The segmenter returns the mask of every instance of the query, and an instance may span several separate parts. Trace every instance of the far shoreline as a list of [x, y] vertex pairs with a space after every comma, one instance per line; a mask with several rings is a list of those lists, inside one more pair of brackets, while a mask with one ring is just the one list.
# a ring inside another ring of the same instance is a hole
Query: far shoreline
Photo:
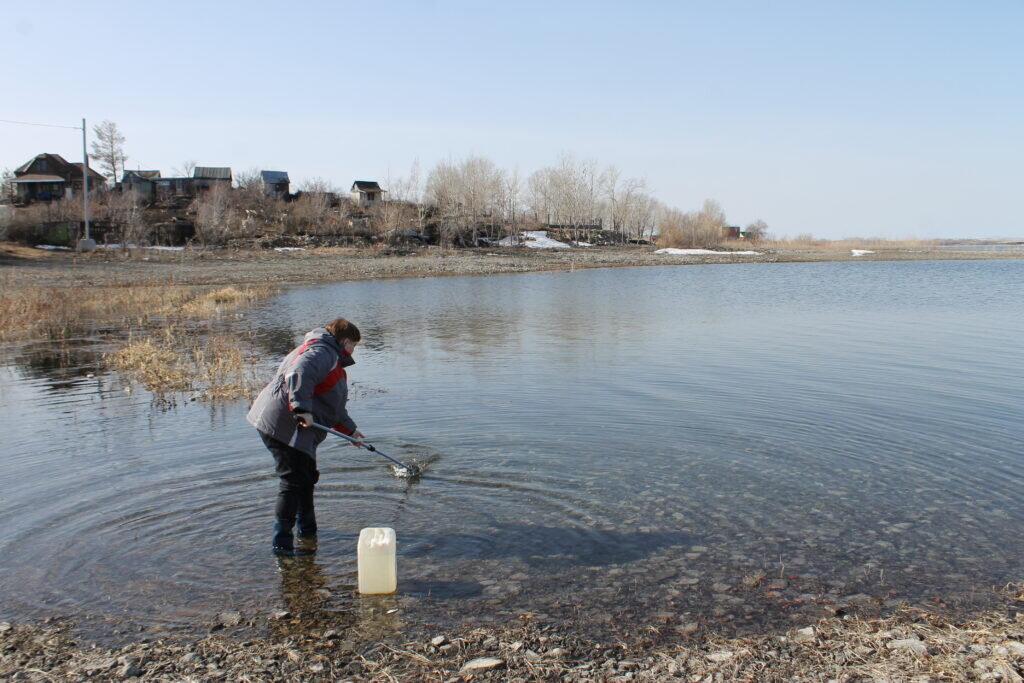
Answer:
[[991, 250], [948, 247], [906, 248], [876, 248], [855, 256], [850, 248], [807, 248], [745, 247], [760, 253], [753, 255], [735, 254], [736, 249], [722, 249], [720, 253], [692, 255], [655, 254], [656, 246], [611, 246], [565, 249], [443, 249], [427, 247], [312, 247], [286, 251], [226, 248], [203, 250], [173, 251], [134, 249], [126, 255], [119, 250], [102, 250], [86, 254], [63, 251], [47, 251], [10, 243], [0, 243], [0, 275], [9, 285], [64, 286], [83, 283], [92, 286], [144, 286], [177, 281], [197, 285], [232, 285], [253, 284], [286, 286], [383, 279], [484, 275], [620, 267], [779, 263], [983, 260], [1024, 260], [1024, 249]]

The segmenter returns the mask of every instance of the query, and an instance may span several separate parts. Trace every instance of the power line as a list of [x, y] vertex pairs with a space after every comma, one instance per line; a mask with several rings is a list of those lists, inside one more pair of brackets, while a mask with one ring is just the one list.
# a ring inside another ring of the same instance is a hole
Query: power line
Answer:
[[56, 128], [78, 130], [82, 129], [79, 127], [74, 127], [59, 125], [35, 123], [0, 119], [0, 123], [7, 123], [12, 124], [33, 126], [42, 127]]

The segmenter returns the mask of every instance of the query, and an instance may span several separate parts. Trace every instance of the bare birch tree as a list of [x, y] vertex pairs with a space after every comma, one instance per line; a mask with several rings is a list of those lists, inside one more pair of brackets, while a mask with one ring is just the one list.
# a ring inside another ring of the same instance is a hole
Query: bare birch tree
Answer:
[[89, 156], [96, 161], [103, 170], [111, 182], [116, 182], [123, 175], [126, 158], [124, 151], [125, 138], [121, 133], [116, 123], [106, 120], [93, 126], [93, 131], [95, 138], [91, 143]]

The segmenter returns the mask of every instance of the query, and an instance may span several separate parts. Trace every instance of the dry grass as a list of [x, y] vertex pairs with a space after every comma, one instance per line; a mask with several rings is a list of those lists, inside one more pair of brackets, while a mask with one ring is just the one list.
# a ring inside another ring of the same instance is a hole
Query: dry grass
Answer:
[[222, 400], [251, 396], [260, 386], [239, 335], [190, 336], [175, 326], [168, 326], [152, 336], [130, 341], [114, 352], [105, 356], [108, 366], [139, 382], [147, 389], [157, 395], [180, 392], [198, 392], [201, 399]]
[[239, 287], [229, 286], [193, 296], [180, 307], [181, 313], [198, 317], [216, 315], [223, 311], [249, 305], [270, 293], [270, 288], [262, 287]]
[[0, 290], [0, 341], [34, 338], [57, 340], [84, 334], [99, 327], [113, 327], [127, 330], [148, 328], [165, 319], [212, 317], [224, 311], [248, 305], [273, 293], [273, 288], [262, 286], [225, 287], [214, 290], [171, 282], [133, 286], [102, 287], [85, 285], [63, 288], [16, 284], [8, 280]]
[[147, 338], [142, 340], [130, 341], [118, 350], [105, 358], [110, 367], [123, 373], [142, 383], [146, 388], [157, 393], [189, 390], [192, 385], [192, 380], [177, 353], [166, 344]]
[[197, 391], [202, 399], [219, 400], [249, 395], [257, 385], [247, 355], [245, 340], [236, 335], [209, 335], [196, 325], [238, 308], [249, 305], [277, 291], [267, 286], [233, 286], [214, 288], [183, 285], [172, 282], [134, 286], [99, 287], [91, 286], [70, 287], [14, 286], [9, 280], [0, 292], [0, 341], [39, 339], [59, 342], [96, 333], [114, 331], [127, 340], [115, 351], [104, 356], [108, 366], [123, 373], [157, 394]]

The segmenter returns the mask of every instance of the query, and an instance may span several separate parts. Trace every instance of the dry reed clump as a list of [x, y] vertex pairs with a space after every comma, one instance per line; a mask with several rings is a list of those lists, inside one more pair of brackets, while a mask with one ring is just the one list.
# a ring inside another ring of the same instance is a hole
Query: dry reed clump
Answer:
[[201, 399], [222, 400], [249, 396], [259, 388], [258, 379], [236, 336], [220, 335], [209, 337], [193, 337], [188, 345], [182, 346], [180, 339], [190, 339], [173, 326], [162, 329], [159, 336], [130, 341], [121, 348], [107, 356], [108, 365], [140, 383], [148, 390], [159, 395], [178, 392], [197, 391]]
[[214, 318], [224, 312], [249, 305], [274, 293], [276, 289], [265, 286], [230, 286], [213, 289], [170, 282], [153, 285], [106, 287], [84, 286], [69, 288], [31, 286], [4, 286], [0, 292], [0, 341], [40, 338], [58, 342], [102, 330], [105, 334], [113, 330], [128, 338], [116, 351], [105, 356], [108, 365], [134, 379], [155, 393], [200, 391], [203, 398], [226, 399], [251, 394], [256, 382], [238, 336], [212, 336], [181, 324]]
[[251, 304], [257, 300], [266, 296], [272, 292], [272, 288], [264, 287], [239, 287], [230, 286], [196, 295], [184, 303], [179, 309], [182, 313], [194, 316], [203, 316], [212, 315], [228, 309], [236, 308]]
[[190, 350], [191, 362], [197, 382], [202, 390], [202, 397], [211, 400], [224, 400], [251, 396], [260, 386], [260, 381], [250, 361], [240, 346], [237, 337], [222, 336], [208, 339], [204, 347], [196, 347]]
[[62, 339], [72, 335], [78, 327], [67, 303], [68, 294], [66, 290], [38, 287], [15, 289], [5, 285], [0, 295], [0, 342], [25, 337], [42, 337], [52, 339]]
[[247, 305], [272, 294], [276, 290], [265, 286], [226, 287], [214, 290], [171, 282], [149, 285], [107, 287], [85, 286], [62, 288], [12, 284], [9, 280], [0, 290], [0, 341], [39, 337], [56, 340], [82, 334], [98, 327], [122, 327], [126, 330], [151, 328], [158, 321], [170, 318], [212, 316], [224, 311]]
[[157, 393], [189, 390], [192, 386], [189, 374], [182, 365], [179, 355], [170, 348], [151, 339], [147, 338], [139, 341], [130, 341], [117, 351], [107, 356], [109, 366], [124, 373], [140, 382], [148, 389]]

